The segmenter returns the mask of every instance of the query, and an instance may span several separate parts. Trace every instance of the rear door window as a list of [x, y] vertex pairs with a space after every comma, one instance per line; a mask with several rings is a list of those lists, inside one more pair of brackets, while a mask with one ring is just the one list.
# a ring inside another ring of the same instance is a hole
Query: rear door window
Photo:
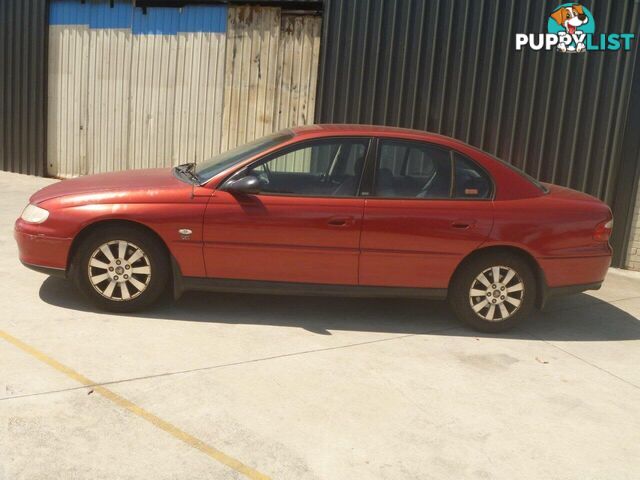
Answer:
[[449, 198], [451, 186], [451, 162], [448, 150], [430, 144], [397, 140], [382, 140], [380, 144], [378, 166], [375, 177], [375, 195], [380, 197], [395, 198]]
[[484, 169], [468, 158], [453, 150], [429, 143], [395, 139], [380, 139], [379, 144], [374, 186], [374, 196], [385, 198], [448, 199], [490, 199], [492, 194], [492, 181]]

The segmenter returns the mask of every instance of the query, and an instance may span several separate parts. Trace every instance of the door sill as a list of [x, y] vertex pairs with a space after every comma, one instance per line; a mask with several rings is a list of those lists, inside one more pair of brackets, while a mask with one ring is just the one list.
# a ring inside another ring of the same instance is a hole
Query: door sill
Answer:
[[201, 291], [285, 295], [312, 296], [363, 297], [445, 299], [447, 294], [447, 289], [400, 287], [361, 286], [285, 282], [193, 277], [180, 277], [179, 288], [174, 288], [174, 295], [177, 299], [183, 291]]

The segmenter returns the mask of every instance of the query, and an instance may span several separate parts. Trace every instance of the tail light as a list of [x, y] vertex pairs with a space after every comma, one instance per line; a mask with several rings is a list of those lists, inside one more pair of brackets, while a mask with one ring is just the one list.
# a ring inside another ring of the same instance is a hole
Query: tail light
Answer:
[[613, 224], [613, 219], [602, 222], [598, 224], [593, 234], [593, 239], [600, 242], [608, 242], [610, 238], [612, 230]]

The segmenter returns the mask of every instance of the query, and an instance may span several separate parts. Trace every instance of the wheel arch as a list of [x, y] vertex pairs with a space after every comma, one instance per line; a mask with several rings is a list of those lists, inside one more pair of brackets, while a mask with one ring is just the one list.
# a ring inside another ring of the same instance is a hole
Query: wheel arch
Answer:
[[536, 279], [536, 294], [535, 305], [540, 308], [544, 305], [546, 297], [547, 286], [545, 274], [541, 267], [533, 255], [529, 252], [521, 247], [510, 245], [492, 245], [477, 249], [468, 254], [458, 265], [450, 279], [448, 287], [449, 292], [456, 277], [470, 261], [474, 259], [490, 253], [508, 252], [516, 255], [525, 260], [530, 267]]
[[84, 226], [74, 237], [67, 256], [66, 269], [69, 273], [73, 267], [73, 262], [79, 247], [84, 239], [97, 230], [109, 227], [120, 226], [132, 227], [146, 232], [157, 240], [162, 247], [166, 252], [170, 261], [172, 272], [171, 278], [175, 278], [177, 263], [163, 238], [154, 230], [145, 224], [133, 220], [115, 219], [105, 219], [96, 221]]

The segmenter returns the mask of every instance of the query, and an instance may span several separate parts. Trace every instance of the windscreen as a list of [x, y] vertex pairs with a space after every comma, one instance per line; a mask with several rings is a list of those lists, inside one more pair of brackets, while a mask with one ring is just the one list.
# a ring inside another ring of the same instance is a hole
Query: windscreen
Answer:
[[261, 152], [293, 138], [293, 134], [288, 130], [274, 133], [237, 147], [215, 156], [208, 160], [199, 164], [195, 168], [195, 172], [201, 182], [205, 183], [219, 173], [232, 166], [260, 153]]

